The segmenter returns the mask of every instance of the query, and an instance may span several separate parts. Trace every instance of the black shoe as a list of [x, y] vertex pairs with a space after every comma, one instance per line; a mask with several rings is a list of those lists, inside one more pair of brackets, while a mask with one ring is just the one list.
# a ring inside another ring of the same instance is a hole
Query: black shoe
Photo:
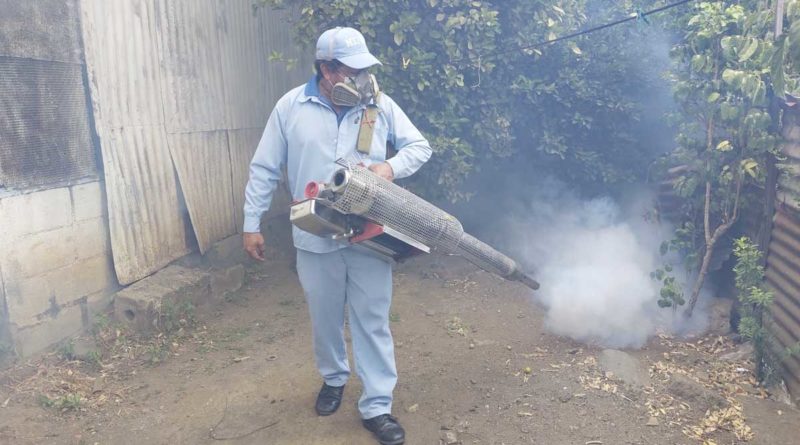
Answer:
[[362, 420], [364, 427], [376, 435], [381, 445], [400, 445], [404, 443], [405, 435], [404, 430], [395, 417], [388, 414], [384, 414], [368, 419]]
[[330, 386], [324, 383], [316, 399], [315, 409], [318, 415], [323, 416], [327, 416], [333, 414], [339, 407], [341, 403], [344, 387], [344, 385], [337, 387]]

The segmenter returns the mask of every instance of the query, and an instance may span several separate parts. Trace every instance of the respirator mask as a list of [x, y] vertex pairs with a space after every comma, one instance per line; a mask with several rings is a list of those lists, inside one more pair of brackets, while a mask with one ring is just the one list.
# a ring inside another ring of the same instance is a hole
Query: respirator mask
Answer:
[[365, 105], [370, 104], [375, 102], [378, 96], [379, 90], [375, 76], [369, 73], [364, 70], [354, 77], [346, 77], [344, 81], [336, 83], [333, 87], [331, 93], [331, 100], [336, 106], [351, 107], [356, 106], [361, 104]]

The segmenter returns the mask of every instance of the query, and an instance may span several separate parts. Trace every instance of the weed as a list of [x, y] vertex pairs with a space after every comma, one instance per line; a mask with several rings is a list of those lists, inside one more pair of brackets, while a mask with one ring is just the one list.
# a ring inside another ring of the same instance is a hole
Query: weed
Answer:
[[469, 330], [468, 326], [458, 317], [453, 317], [452, 319], [448, 320], [446, 324], [446, 328], [448, 332], [451, 336], [455, 334], [466, 337]]
[[160, 324], [164, 332], [169, 333], [179, 329], [185, 326], [190, 326], [196, 324], [195, 311], [195, 306], [191, 301], [185, 300], [175, 302], [169, 300], [162, 302], [160, 318]]
[[95, 367], [99, 369], [100, 368], [102, 368], [102, 353], [97, 350], [93, 350], [88, 353], [87, 358], [87, 362], [91, 364]]
[[82, 399], [79, 394], [70, 393], [63, 396], [51, 398], [44, 394], [39, 394], [39, 402], [41, 406], [62, 411], [78, 410], [82, 403]]
[[168, 355], [168, 351], [166, 347], [161, 342], [157, 342], [151, 344], [147, 346], [146, 353], [148, 357], [147, 360], [150, 365], [154, 365], [159, 363], [165, 359]]
[[61, 343], [57, 351], [57, 355], [64, 360], [73, 360], [75, 357], [74, 340], [70, 339]]
[[93, 333], [97, 334], [106, 330], [111, 326], [111, 321], [106, 313], [99, 313], [94, 315], [93, 319], [92, 328]]
[[774, 295], [764, 284], [764, 268], [762, 264], [762, 252], [747, 236], [734, 240], [734, 251], [737, 261], [734, 267], [736, 286], [740, 303], [741, 316], [738, 331], [746, 339], [752, 341], [754, 348], [754, 356], [758, 380], [769, 385], [775, 383], [778, 378], [779, 370], [783, 361], [792, 356], [796, 356], [800, 350], [800, 342], [786, 348], [782, 347], [776, 337], [767, 327]]

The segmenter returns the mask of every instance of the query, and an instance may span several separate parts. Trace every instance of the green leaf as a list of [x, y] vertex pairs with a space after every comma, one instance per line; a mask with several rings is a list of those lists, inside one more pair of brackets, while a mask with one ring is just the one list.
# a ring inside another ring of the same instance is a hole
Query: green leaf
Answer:
[[730, 104], [724, 102], [720, 104], [720, 113], [723, 120], [730, 121], [737, 119], [739, 112], [739, 108]]
[[740, 71], [731, 69], [725, 69], [722, 74], [722, 78], [724, 82], [730, 85], [734, 86], [738, 86], [741, 82], [744, 74]]
[[733, 47], [733, 37], [729, 36], [724, 36], [720, 41], [720, 46], [723, 50], [724, 51], [730, 51]]
[[729, 140], [724, 140], [717, 144], [716, 149], [717, 150], [723, 152], [727, 152], [732, 150], [733, 148]]
[[705, 67], [706, 61], [707, 59], [703, 55], [697, 54], [692, 57], [691, 62], [691, 66], [693, 70], [698, 72], [702, 71]]
[[753, 104], [760, 104], [764, 103], [766, 96], [766, 89], [764, 83], [760, 79], [755, 83], [755, 87], [750, 97]]
[[720, 97], [720, 94], [717, 92], [713, 92], [708, 96], [707, 101], [708, 103], [712, 103], [717, 101]]
[[404, 40], [404, 34], [401, 32], [395, 32], [394, 35], [394, 41], [397, 46], [403, 45], [402, 44]]
[[741, 161], [741, 166], [744, 172], [750, 176], [755, 179], [757, 174], [758, 163], [754, 160], [749, 158]]
[[784, 68], [786, 36], [781, 36], [776, 45], [770, 61], [770, 75], [775, 93], [781, 99], [785, 94], [786, 89]]
[[759, 46], [759, 41], [756, 39], [751, 39], [749, 44], [745, 48], [739, 55], [739, 62], [745, 62], [753, 56], [757, 50]]

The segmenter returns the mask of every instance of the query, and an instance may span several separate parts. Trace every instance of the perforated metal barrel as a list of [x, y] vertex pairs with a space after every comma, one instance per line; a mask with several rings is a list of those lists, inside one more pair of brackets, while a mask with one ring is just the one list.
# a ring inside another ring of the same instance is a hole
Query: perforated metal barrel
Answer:
[[462, 256], [477, 266], [487, 271], [511, 280], [520, 281], [535, 290], [539, 287], [538, 283], [526, 275], [515, 261], [465, 232], [460, 222], [453, 216], [397, 185], [381, 178], [362, 166], [353, 166], [336, 171], [331, 182], [331, 189], [335, 196], [332, 207], [343, 213], [360, 215], [382, 224], [387, 225], [421, 242]]

